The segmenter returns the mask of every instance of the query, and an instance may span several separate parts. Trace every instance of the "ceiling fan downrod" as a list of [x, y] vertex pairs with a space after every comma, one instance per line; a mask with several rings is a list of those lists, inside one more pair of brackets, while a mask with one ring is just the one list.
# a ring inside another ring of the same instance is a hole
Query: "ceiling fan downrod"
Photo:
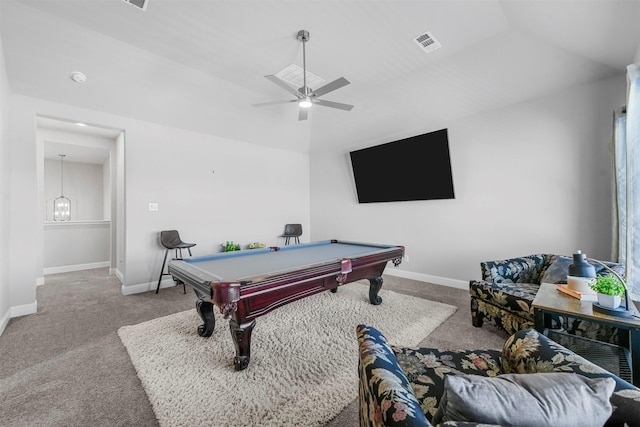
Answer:
[[308, 98], [310, 91], [307, 86], [306, 81], [306, 43], [309, 39], [309, 32], [305, 30], [300, 30], [297, 35], [297, 39], [303, 43], [303, 87], [301, 88], [304, 96]]

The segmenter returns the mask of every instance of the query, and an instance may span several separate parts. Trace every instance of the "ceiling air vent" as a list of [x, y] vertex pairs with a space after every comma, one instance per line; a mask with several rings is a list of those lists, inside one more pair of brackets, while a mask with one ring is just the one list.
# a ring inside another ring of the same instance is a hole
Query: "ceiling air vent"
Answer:
[[145, 11], [149, 0], [123, 0], [124, 2], [134, 6], [144, 11]]
[[429, 31], [414, 38], [414, 40], [425, 52], [429, 53], [440, 48], [442, 46], [432, 35]]

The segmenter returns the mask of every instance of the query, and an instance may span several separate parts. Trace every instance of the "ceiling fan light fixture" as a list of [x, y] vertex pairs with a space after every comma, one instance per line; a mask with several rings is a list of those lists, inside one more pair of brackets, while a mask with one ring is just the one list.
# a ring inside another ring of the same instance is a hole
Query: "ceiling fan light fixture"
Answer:
[[312, 106], [312, 102], [310, 97], [303, 97], [305, 98], [301, 98], [298, 103], [298, 106], [302, 108], [309, 108]]

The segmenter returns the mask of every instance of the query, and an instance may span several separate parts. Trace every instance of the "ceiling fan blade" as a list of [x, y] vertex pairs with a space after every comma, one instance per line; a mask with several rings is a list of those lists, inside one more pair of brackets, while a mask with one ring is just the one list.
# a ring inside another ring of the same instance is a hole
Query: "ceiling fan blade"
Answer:
[[340, 88], [351, 83], [344, 77], [341, 77], [311, 92], [311, 96], [321, 96], [325, 94]]
[[313, 103], [322, 106], [340, 109], [342, 110], [349, 111], [355, 106], [347, 104], [346, 104], [330, 101], [318, 99], [314, 99]]
[[265, 78], [266, 78], [272, 82], [286, 90], [290, 93], [298, 97], [302, 96], [301, 95], [299, 91], [283, 81], [274, 75], [266, 75]]
[[298, 120], [300, 121], [307, 120], [309, 109], [307, 108], [299, 108], [299, 116]]
[[295, 100], [276, 101], [254, 104], [252, 104], [252, 106], [257, 107], [267, 106], [270, 105], [286, 103], [297, 102], [298, 101], [297, 99]]

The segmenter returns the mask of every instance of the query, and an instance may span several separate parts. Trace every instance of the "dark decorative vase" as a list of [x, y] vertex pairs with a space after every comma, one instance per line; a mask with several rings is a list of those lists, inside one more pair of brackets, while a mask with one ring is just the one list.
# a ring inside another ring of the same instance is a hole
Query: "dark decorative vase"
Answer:
[[573, 255], [573, 263], [569, 267], [569, 276], [591, 278], [596, 278], [595, 267], [586, 261], [586, 255], [579, 251]]

